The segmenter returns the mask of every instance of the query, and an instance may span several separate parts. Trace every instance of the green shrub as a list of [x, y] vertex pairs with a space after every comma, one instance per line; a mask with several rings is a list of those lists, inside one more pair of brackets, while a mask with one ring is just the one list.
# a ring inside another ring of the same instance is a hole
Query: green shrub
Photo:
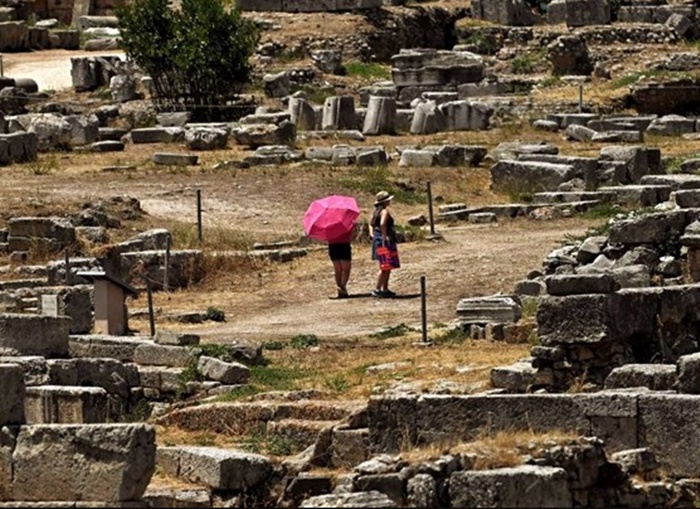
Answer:
[[434, 338], [434, 342], [438, 344], [462, 344], [465, 340], [470, 339], [469, 332], [465, 331], [462, 327], [455, 327], [441, 333]]
[[346, 72], [347, 76], [356, 76], [368, 79], [381, 79], [383, 80], [390, 79], [391, 74], [388, 68], [378, 63], [366, 63], [358, 61], [352, 61], [345, 64]]
[[304, 334], [295, 336], [291, 339], [289, 343], [292, 348], [297, 349], [305, 349], [319, 345], [319, 341], [316, 335], [310, 334]]
[[370, 337], [380, 339], [386, 339], [394, 337], [399, 337], [405, 335], [409, 332], [416, 331], [416, 329], [408, 326], [404, 323], [399, 324], [399, 325], [386, 328], [379, 332], [370, 335]]
[[129, 60], [133, 60], [153, 81], [154, 98], [157, 105], [171, 110], [184, 107], [203, 112], [210, 112], [236, 98], [250, 78], [252, 69], [249, 59], [252, 55], [260, 37], [259, 29], [254, 22], [242, 17], [238, 8], [225, 8], [222, 0], [182, 0], [180, 9], [171, 9], [169, 0], [136, 0], [117, 9], [122, 46]]
[[224, 311], [218, 308], [210, 306], [206, 311], [206, 319], [213, 321], [220, 322], [225, 322], [225, 315]]
[[263, 349], [274, 351], [278, 350], [282, 350], [288, 346], [288, 342], [278, 341], [268, 341], [263, 343]]

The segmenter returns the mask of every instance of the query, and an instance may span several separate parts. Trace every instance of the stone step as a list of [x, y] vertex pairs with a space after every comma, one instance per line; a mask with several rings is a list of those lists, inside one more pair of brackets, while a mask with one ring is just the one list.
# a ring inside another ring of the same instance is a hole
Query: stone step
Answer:
[[514, 218], [528, 215], [532, 212], [541, 208], [549, 207], [569, 209], [575, 212], [583, 212], [601, 204], [602, 200], [586, 200], [582, 201], [577, 201], [558, 203], [505, 204], [491, 205], [480, 207], [475, 207], [455, 210], [439, 213], [436, 219], [444, 221], [468, 220], [472, 214], [489, 213], [493, 214], [498, 218]]
[[600, 187], [598, 191], [614, 195], [614, 201], [621, 204], [634, 204], [646, 207], [651, 207], [669, 200], [673, 189], [671, 185], [649, 184], [644, 185], [633, 185], [611, 186]]
[[700, 189], [700, 175], [690, 174], [669, 174], [667, 175], [645, 175], [641, 177], [640, 184], [645, 185], [656, 185], [669, 186], [673, 188], [673, 190], [686, 189]]
[[531, 362], [518, 362], [508, 366], [502, 366], [496, 367], [491, 370], [491, 383], [494, 388], [503, 389], [510, 393], [523, 393], [527, 392], [528, 387], [533, 384], [537, 373], [537, 369], [533, 367]]
[[45, 385], [27, 387], [25, 395], [25, 417], [28, 424], [72, 424], [107, 423], [109, 416], [109, 401], [107, 393], [103, 388], [95, 387], [85, 387]]
[[614, 200], [615, 196], [614, 193], [609, 192], [605, 192], [598, 190], [600, 191], [582, 191], [560, 192], [542, 192], [533, 194], [533, 198], [536, 203], [547, 204], [566, 203], [595, 200], [604, 202]]
[[326, 421], [318, 420], [283, 419], [278, 421], [268, 421], [266, 427], [268, 435], [274, 435], [290, 441], [290, 447], [300, 450], [304, 449], [314, 444], [318, 438], [319, 433], [338, 424], [337, 420]]
[[142, 345], [150, 345], [154, 343], [152, 339], [146, 337], [93, 335], [69, 335], [68, 348], [69, 356], [73, 358], [88, 357], [98, 357], [115, 359], [124, 362], [134, 362], [136, 348]]
[[5, 281], [0, 282], [0, 290], [13, 290], [23, 288], [33, 288], [37, 287], [46, 286], [47, 282], [45, 278], [30, 278], [28, 279], [21, 279], [17, 280]]
[[207, 430], [218, 433], [241, 434], [249, 434], [262, 424], [266, 424], [271, 421], [277, 421], [288, 419], [312, 421], [340, 421], [363, 410], [367, 403], [363, 401], [343, 401], [303, 400], [303, 401], [287, 402], [262, 401], [254, 402], [210, 403], [187, 408], [177, 409], [158, 419], [158, 424], [169, 425], [175, 425], [185, 430], [193, 431], [200, 430]]

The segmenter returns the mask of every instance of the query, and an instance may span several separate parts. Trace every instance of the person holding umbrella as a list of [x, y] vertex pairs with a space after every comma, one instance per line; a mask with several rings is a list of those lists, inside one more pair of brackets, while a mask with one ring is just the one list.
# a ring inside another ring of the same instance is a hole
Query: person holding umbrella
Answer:
[[347, 196], [332, 195], [315, 201], [311, 203], [303, 218], [303, 223], [306, 234], [311, 238], [328, 242], [328, 252], [333, 265], [338, 298], [345, 298], [349, 297], [347, 286], [351, 272], [352, 256], [351, 244], [355, 222], [360, 215], [360, 211], [355, 199]]
[[334, 268], [334, 274], [337, 287], [337, 298], [348, 298], [349, 294], [347, 290], [347, 285], [350, 276], [352, 261], [352, 253], [351, 240], [352, 231], [346, 236], [328, 243], [328, 252]]

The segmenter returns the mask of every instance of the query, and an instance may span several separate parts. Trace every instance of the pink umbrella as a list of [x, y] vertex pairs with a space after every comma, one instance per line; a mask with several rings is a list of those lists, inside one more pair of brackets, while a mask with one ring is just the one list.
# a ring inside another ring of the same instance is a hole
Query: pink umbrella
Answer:
[[348, 238], [353, 229], [356, 220], [361, 214], [355, 198], [337, 195], [332, 195], [312, 202], [303, 217], [303, 223], [306, 234], [312, 238], [328, 242], [334, 242], [343, 241]]

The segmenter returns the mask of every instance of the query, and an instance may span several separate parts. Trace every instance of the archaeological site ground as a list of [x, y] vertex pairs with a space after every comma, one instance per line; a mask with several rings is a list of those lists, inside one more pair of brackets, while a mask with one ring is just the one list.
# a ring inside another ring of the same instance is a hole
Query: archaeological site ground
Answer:
[[[238, 0], [243, 18], [254, 21], [262, 36], [250, 60], [254, 74], [234, 105], [168, 109], [156, 102], [154, 80], [124, 55], [115, 2], [2, 0], [0, 13], [0, 507], [695, 507], [700, 500], [700, 19], [695, 2], [670, 0]], [[354, 231], [350, 298], [338, 299], [326, 244], [307, 238], [301, 220], [311, 201], [333, 194], [354, 196], [362, 211]], [[378, 263], [372, 260], [368, 223], [377, 191], [392, 193], [402, 267], [390, 275], [396, 298], [372, 297]]]

